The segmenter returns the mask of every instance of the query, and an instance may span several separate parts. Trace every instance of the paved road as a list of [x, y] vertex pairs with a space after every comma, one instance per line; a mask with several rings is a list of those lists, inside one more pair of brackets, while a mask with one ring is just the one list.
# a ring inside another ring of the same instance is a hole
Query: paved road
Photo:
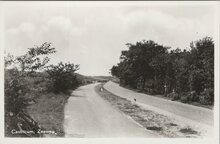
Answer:
[[138, 103], [148, 106], [151, 106], [157, 110], [160, 110], [165, 111], [180, 117], [181, 118], [187, 121], [188, 120], [195, 122], [194, 124], [201, 124], [209, 127], [213, 127], [214, 120], [213, 115], [213, 111], [208, 109], [190, 105], [181, 103], [159, 98], [157, 97], [150, 96], [146, 94], [143, 94], [135, 92], [131, 90], [126, 89], [121, 87], [117, 84], [110, 81], [104, 85], [104, 88], [112, 93], [121, 97], [123, 97], [132, 101], [136, 98]]
[[64, 128], [66, 137], [98, 137], [96, 138], [105, 137], [158, 137], [157, 135], [153, 134], [149, 131], [140, 126], [136, 123], [111, 106], [109, 103], [104, 100], [95, 92], [94, 88], [98, 83], [92, 84], [80, 87], [80, 88], [73, 92], [71, 97], [69, 98], [68, 102], [65, 107], [65, 115]]

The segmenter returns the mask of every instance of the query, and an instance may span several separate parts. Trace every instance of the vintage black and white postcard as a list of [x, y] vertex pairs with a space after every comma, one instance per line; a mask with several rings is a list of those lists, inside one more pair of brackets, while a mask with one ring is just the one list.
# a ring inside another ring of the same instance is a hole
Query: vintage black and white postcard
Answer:
[[1, 49], [2, 67], [1, 72], [1, 138], [4, 143], [63, 143], [67, 142], [82, 143], [158, 143], [217, 144], [219, 140], [219, 27], [219, 2], [196, 1], [192, 2], [188, 1], [150, 1], [71, 1], [17, 1], [1, 1], [0, 5]]

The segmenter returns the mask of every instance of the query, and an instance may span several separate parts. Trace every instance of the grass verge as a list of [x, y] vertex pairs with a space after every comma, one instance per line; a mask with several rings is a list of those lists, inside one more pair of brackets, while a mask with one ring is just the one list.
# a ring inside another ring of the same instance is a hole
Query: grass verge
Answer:
[[201, 136], [201, 133], [195, 130], [194, 130], [187, 125], [180, 123], [175, 120], [163, 115], [162, 115], [150, 110], [147, 110], [124, 98], [119, 97], [109, 92], [103, 88], [103, 84], [96, 86], [95, 90], [99, 95], [113, 105], [113, 106], [132, 118], [134, 120], [148, 130], [150, 130], [156, 133], [166, 137], [173, 137], [177, 138], [178, 137], [182, 138], [187, 137], [192, 137], [196, 138]]
[[[129, 87], [130, 86], [125, 86], [119, 85], [122, 87], [136, 92], [139, 93], [148, 94], [146, 95], [156, 97], [164, 99], [171, 100], [173, 101], [172, 98], [168, 97], [163, 96], [165, 95], [154, 94], [154, 95], [149, 93], [145, 91], [143, 91]], [[200, 107], [206, 108], [212, 110], [214, 109], [214, 105], [205, 105], [198, 102], [187, 101], [187, 102], [183, 104], [187, 104]], [[179, 99], [174, 100], [181, 103], [184, 103]]]
[[38, 122], [41, 126], [43, 131], [41, 132], [44, 133], [45, 133], [44, 136], [49, 137], [62, 137], [65, 135], [63, 127], [64, 117], [64, 107], [69, 97], [68, 95], [64, 94], [59, 94], [49, 93], [45, 93], [47, 94], [43, 94], [36, 99], [36, 103], [31, 105], [26, 108], [27, 111], [34, 120]]

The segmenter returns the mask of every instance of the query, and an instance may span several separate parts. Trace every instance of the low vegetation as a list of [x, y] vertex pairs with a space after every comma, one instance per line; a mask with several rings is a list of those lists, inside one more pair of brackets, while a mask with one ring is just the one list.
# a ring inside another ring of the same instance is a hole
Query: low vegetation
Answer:
[[213, 105], [214, 101], [214, 43], [211, 37], [206, 37], [202, 39], [191, 43], [189, 48], [182, 50], [178, 48], [170, 50], [172, 48], [158, 44], [151, 40], [138, 42], [136, 44], [132, 44], [128, 43], [127, 45], [129, 49], [121, 52], [120, 61], [119, 63], [111, 68], [111, 74], [116, 77], [120, 79], [120, 84], [123, 86], [129, 87], [134, 89], [138, 89], [143, 92], [150, 94], [160, 95], [164, 95], [165, 97], [169, 97], [173, 100], [179, 100], [185, 103], [193, 102], [197, 102], [204, 105]]
[[57, 94], [51, 93], [41, 93], [38, 98], [35, 99], [36, 102], [33, 104], [26, 107], [26, 111], [30, 114], [33, 119], [39, 123], [42, 129], [43, 130], [48, 131], [45, 135], [45, 136], [50, 137], [63, 137], [65, 133], [64, 132], [63, 126], [64, 118], [64, 109], [65, 103], [66, 103], [69, 96], [65, 94], [61, 93]]
[[70, 63], [60, 63], [56, 65], [48, 65], [49, 59], [50, 61], [49, 55], [55, 53], [55, 48], [52, 48], [50, 43], [45, 43], [40, 46], [28, 49], [27, 53], [21, 56], [15, 56], [8, 54], [5, 58], [5, 136], [11, 137], [24, 136], [28, 136], [24, 134], [12, 134], [12, 130], [19, 130], [18, 122], [22, 120], [18, 116], [19, 112], [24, 112], [35, 120], [42, 127], [39, 129], [46, 131], [53, 131], [56, 133], [49, 133], [53, 136], [63, 136], [64, 134], [62, 126], [64, 117], [64, 105], [69, 96], [70, 92], [80, 85], [84, 84], [83, 80], [77, 77], [75, 72], [79, 69], [79, 65], [75, 65]]
[[52, 84], [52, 91], [53, 91], [57, 93], [62, 92], [67, 92], [69, 90], [75, 89], [79, 84], [79, 80], [78, 82], [75, 73], [78, 69], [79, 71], [79, 65], [75, 65], [70, 63], [65, 63], [64, 65], [61, 61], [58, 65], [52, 65], [48, 66], [46, 71], [48, 74], [48, 78], [51, 80]]

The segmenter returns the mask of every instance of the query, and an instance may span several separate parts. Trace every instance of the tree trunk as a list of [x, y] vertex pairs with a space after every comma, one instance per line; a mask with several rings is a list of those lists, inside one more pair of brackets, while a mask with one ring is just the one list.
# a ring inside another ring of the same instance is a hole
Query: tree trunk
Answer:
[[142, 86], [142, 92], [145, 88], [145, 86], [146, 78], [144, 76]]
[[157, 75], [155, 73], [154, 78], [154, 83], [153, 81], [154, 87], [154, 92], [155, 90], [157, 94], [158, 92], [158, 88]]

